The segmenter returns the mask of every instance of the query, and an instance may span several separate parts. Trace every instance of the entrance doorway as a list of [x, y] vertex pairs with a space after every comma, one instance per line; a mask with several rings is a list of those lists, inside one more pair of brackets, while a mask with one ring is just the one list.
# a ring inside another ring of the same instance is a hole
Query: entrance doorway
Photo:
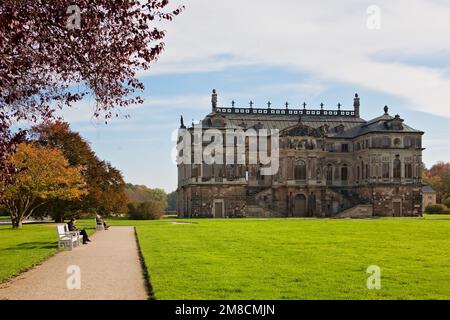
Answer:
[[394, 216], [401, 216], [402, 214], [402, 203], [399, 201], [395, 201], [397, 202], [393, 202]]
[[298, 194], [300, 195], [296, 195], [294, 199], [294, 209], [293, 216], [296, 217], [306, 217], [307, 215], [307, 208], [306, 197], [302, 194]]
[[222, 200], [214, 200], [213, 205], [213, 212], [214, 218], [224, 218], [224, 201]]

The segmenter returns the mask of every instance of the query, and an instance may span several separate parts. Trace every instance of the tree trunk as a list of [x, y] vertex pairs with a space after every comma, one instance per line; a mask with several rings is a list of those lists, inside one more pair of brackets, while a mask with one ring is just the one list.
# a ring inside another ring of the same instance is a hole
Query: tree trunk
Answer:
[[64, 223], [64, 215], [59, 215], [55, 217], [54, 222], [57, 223]]
[[11, 220], [12, 224], [12, 228], [17, 229], [23, 228], [22, 227], [22, 223], [25, 216], [24, 216], [23, 212], [18, 211], [20, 210], [15, 210], [15, 211], [10, 213]]
[[12, 226], [15, 229], [21, 229], [22, 227], [22, 220], [19, 218], [11, 218]]

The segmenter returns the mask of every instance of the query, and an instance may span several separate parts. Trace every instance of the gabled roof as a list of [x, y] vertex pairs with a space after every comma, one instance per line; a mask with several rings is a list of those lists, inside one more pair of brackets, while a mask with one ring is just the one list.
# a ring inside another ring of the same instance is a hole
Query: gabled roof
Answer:
[[435, 193], [435, 191], [432, 187], [428, 185], [424, 185], [422, 188], [422, 192], [429, 193]]

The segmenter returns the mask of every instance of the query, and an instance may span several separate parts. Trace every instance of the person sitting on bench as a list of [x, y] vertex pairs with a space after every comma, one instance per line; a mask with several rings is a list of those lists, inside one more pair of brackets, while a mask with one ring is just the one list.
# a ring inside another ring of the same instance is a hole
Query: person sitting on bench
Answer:
[[67, 223], [69, 231], [78, 231], [83, 238], [83, 244], [88, 244], [86, 243], [91, 242], [87, 233], [86, 230], [78, 230], [76, 226], [76, 220], [73, 216], [73, 219], [72, 217], [68, 223]]
[[108, 230], [109, 226], [107, 225], [105, 220], [103, 220], [103, 219], [99, 214], [98, 216], [97, 214], [96, 219], [97, 224], [101, 224], [99, 225], [103, 224], [105, 230]]

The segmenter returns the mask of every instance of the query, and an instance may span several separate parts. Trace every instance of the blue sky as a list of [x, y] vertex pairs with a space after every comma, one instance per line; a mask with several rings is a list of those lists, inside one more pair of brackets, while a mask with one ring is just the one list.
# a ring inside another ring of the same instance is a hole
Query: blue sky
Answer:
[[[66, 120], [88, 140], [97, 154], [120, 169], [128, 182], [163, 188], [168, 192], [176, 189], [176, 169], [171, 156], [174, 147], [173, 134], [179, 125], [179, 119], [182, 114], [186, 123], [203, 118], [211, 110], [210, 95], [213, 88], [218, 89], [220, 105], [229, 105], [233, 98], [239, 106], [247, 106], [250, 99], [262, 107], [269, 99], [275, 106], [282, 107], [287, 100], [292, 106], [299, 106], [304, 102], [318, 108], [321, 102], [331, 109], [340, 103], [351, 109], [353, 94], [359, 92], [361, 99], [361, 116], [368, 120], [382, 114], [384, 105], [389, 105], [391, 114], [400, 114], [412, 127], [425, 131], [424, 144], [424, 160], [427, 166], [450, 157], [450, 150], [447, 145], [450, 140], [449, 112], [450, 92], [449, 54], [450, 50], [450, 4], [437, 0], [370, 1], [352, 0], [332, 1], [262, 0], [230, 1], [208, 0], [186, 0], [187, 10], [168, 26], [167, 49], [152, 70], [140, 73], [140, 78], [146, 85], [144, 105], [132, 107], [122, 113], [131, 115], [130, 119], [119, 118], [104, 126], [91, 118], [92, 102], [86, 101], [64, 113]], [[374, 30], [367, 29], [368, 5], [377, 5], [380, 9], [380, 29]]]

